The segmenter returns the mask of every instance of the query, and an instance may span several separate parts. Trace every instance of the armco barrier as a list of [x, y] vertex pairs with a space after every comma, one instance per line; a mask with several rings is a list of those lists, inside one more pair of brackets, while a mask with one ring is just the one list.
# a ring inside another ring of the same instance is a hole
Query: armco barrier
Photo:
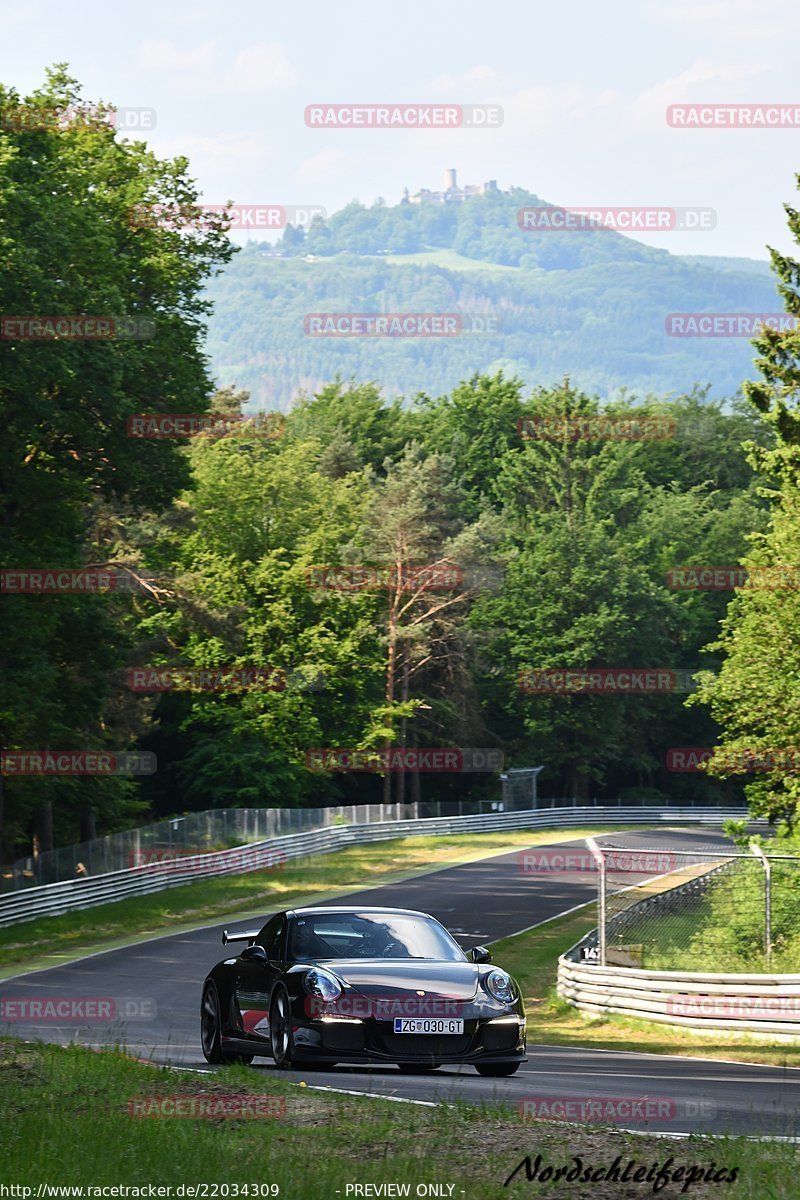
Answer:
[[800, 975], [734, 974], [645, 970], [637, 968], [601, 966], [570, 960], [571, 951], [559, 958], [557, 992], [562, 998], [588, 1016], [615, 1014], [639, 1018], [716, 1035], [738, 1032], [761, 1038], [779, 1040], [800, 1037]]
[[[557, 992], [563, 999], [590, 1017], [610, 1013], [639, 1018], [716, 1035], [738, 1032], [757, 1037], [789, 1040], [800, 1036], [800, 975], [693, 972], [604, 965], [579, 959], [582, 948], [597, 946], [597, 930], [585, 936], [559, 958]], [[632, 915], [692, 890], [699, 883], [696, 878], [637, 904], [611, 921], [609, 927], [623, 928]], [[727, 869], [724, 863], [710, 868], [708, 875]]]
[[195, 880], [242, 872], [242, 855], [271, 854], [274, 862], [332, 852], [345, 847], [415, 835], [439, 836], [463, 832], [489, 832], [498, 830], [568, 828], [602, 825], [714, 824], [748, 815], [744, 809], [624, 807], [590, 806], [467, 815], [460, 817], [440, 817], [338, 826], [274, 838], [225, 851], [193, 855], [191, 867], [182, 870], [177, 861], [164, 871], [152, 866], [134, 867], [102, 875], [29, 888], [0, 899], [0, 927], [156, 892]]

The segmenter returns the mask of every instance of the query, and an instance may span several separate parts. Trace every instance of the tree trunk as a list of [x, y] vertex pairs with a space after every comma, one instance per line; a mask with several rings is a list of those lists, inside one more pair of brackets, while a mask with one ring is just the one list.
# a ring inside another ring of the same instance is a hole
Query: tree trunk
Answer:
[[[401, 688], [401, 700], [404, 702], [408, 700], [409, 686], [409, 669], [407, 647], [404, 659]], [[397, 783], [397, 793], [396, 800], [398, 804], [404, 804], [406, 793], [406, 777], [405, 766], [401, 764], [401, 768]], [[407, 717], [402, 717], [401, 722], [401, 732], [400, 741], [401, 751], [405, 751], [407, 740], [407, 730], [408, 726]]]
[[[393, 601], [389, 608], [388, 627], [386, 693], [385, 697], [387, 705], [393, 705], [395, 696], [396, 672], [397, 634], [395, 610]], [[384, 775], [383, 790], [383, 803], [388, 806], [392, 801], [392, 784], [391, 773], [388, 769]], [[384, 747], [388, 759], [392, 744], [387, 740]]]
[[[421, 797], [420, 774], [418, 771], [412, 774], [411, 779], [411, 800], [417, 807], [417, 812]], [[416, 736], [414, 742], [414, 749], [417, 749]]]
[[96, 839], [96, 823], [94, 810], [90, 802], [82, 811], [80, 817], [79, 842], [86, 842]]
[[53, 818], [52, 801], [48, 800], [37, 809], [35, 819], [35, 836], [37, 837], [40, 853], [51, 851], [53, 847]]

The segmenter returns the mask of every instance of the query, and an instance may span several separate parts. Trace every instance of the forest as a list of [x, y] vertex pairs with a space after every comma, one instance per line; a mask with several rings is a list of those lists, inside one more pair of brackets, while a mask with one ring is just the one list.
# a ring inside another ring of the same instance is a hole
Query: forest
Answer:
[[[154, 323], [155, 337], [0, 339], [2, 630], [0, 634], [0, 835], [5, 858], [25, 849], [35, 834], [42, 849], [168, 814], [221, 806], [294, 806], [436, 796], [451, 799], [497, 795], [497, 777], [467, 752], [489, 750], [507, 767], [543, 765], [539, 795], [566, 798], [740, 799], [791, 825], [797, 798], [796, 775], [776, 765], [747, 774], [730, 756], [791, 747], [797, 740], [797, 586], [746, 584], [799, 561], [797, 333], [766, 329], [755, 343], [759, 378], [723, 400], [702, 385], [664, 395], [630, 389], [610, 400], [563, 373], [540, 385], [487, 363], [446, 389], [389, 394], [368, 374], [331, 376], [277, 419], [241, 387], [221, 386], [205, 354], [210, 280], [220, 282], [234, 253], [222, 216], [195, 233], [130, 225], [131, 204], [194, 202], [186, 159], [160, 162], [140, 143], [118, 143], [101, 115], [66, 130], [18, 125], [0, 162], [3, 313], [54, 313], [117, 314]], [[153, 770], [61, 775], [14, 770], [15, 755], [37, 751], [133, 753], [157, 765]], [[331, 749], [379, 759], [396, 748], [421, 754], [460, 749], [459, 771], [340, 770]], [[75, 105], [81, 97], [76, 83], [57, 69], [31, 98], [0, 92], [2, 107]], [[106, 573], [114, 587], [20, 587], [30, 573]], [[775, 285], [787, 313], [799, 312], [797, 263], [773, 253]], [[142, 436], [141, 414], [185, 414], [191, 433]], [[707, 769], [685, 770], [675, 752], [717, 747]], [[620, 676], [658, 680], [645, 688], [620, 682]], [[41, 187], [57, 171], [60, 188]]]

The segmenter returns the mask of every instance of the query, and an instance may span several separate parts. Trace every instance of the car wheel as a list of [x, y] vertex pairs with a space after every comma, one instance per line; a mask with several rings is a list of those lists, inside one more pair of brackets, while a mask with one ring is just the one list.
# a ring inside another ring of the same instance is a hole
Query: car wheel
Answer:
[[420, 1074], [432, 1071], [438, 1069], [442, 1063], [398, 1063], [397, 1066], [401, 1072], [411, 1074]]
[[216, 987], [213, 982], [208, 982], [204, 990], [201, 1008], [201, 1044], [204, 1056], [210, 1064], [231, 1064], [238, 1063], [248, 1065], [252, 1062], [254, 1055], [223, 1052], [221, 1040], [221, 1025], [219, 1000]]
[[479, 1075], [491, 1077], [506, 1077], [515, 1074], [519, 1068], [520, 1064], [516, 1061], [511, 1063], [499, 1063], [476, 1065], [476, 1069]]
[[270, 1040], [271, 1052], [276, 1065], [280, 1068], [289, 1069], [293, 1068], [294, 1042], [292, 1031], [292, 1018], [288, 994], [283, 986], [278, 986], [273, 997], [270, 1012]]

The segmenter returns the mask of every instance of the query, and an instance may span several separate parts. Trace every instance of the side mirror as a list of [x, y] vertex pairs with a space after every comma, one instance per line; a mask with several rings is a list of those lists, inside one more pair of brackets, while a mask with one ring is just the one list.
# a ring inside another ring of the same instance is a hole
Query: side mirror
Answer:
[[251, 945], [242, 950], [240, 957], [241, 959], [249, 961], [258, 961], [266, 964], [268, 960], [267, 954], [263, 947], [259, 945]]
[[492, 961], [492, 956], [490, 951], [486, 948], [481, 946], [476, 946], [469, 952], [469, 956], [474, 963], [478, 964]]

